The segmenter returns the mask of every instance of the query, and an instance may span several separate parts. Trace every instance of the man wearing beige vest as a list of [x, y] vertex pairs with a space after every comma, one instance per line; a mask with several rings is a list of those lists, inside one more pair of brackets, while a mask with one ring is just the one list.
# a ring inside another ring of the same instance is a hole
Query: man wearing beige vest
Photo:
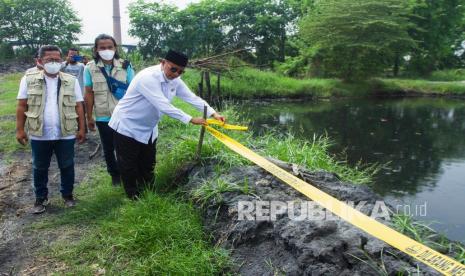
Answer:
[[[106, 78], [111, 77], [122, 83], [129, 84], [134, 76], [134, 72], [129, 63], [119, 58], [115, 39], [109, 35], [103, 34], [96, 37], [93, 52], [94, 60], [87, 64], [84, 73], [86, 111], [88, 127], [91, 131], [95, 131], [95, 126], [97, 126], [105, 158], [108, 173], [111, 175], [113, 185], [119, 185], [121, 181], [120, 172], [116, 158], [113, 137], [113, 131], [108, 125], [114, 109], [119, 100], [110, 89]], [[95, 113], [95, 120], [92, 114]]]
[[75, 206], [75, 201], [73, 197], [73, 189], [75, 177], [74, 168], [74, 146], [76, 138], [80, 144], [85, 141], [85, 127], [83, 105], [83, 100], [79, 84], [75, 77], [65, 73], [60, 72], [62, 60], [60, 47], [50, 45], [40, 47], [38, 62], [44, 69], [29, 73], [22, 78], [18, 95], [17, 115], [17, 130], [16, 137], [19, 143], [26, 146], [27, 140], [31, 139], [31, 144], [33, 164], [33, 181], [36, 200], [32, 211], [37, 214], [45, 211], [45, 207], [48, 201], [48, 171], [52, 155], [54, 152], [60, 169], [61, 185], [60, 191], [67, 207]]

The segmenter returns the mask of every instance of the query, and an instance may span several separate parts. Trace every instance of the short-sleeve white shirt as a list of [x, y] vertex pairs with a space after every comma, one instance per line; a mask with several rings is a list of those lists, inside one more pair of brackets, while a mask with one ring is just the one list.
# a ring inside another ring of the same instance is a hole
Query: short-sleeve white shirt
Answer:
[[[38, 136], [30, 135], [29, 139], [34, 140], [48, 141], [51, 140], [63, 140], [74, 139], [76, 135], [73, 135], [62, 137], [61, 132], [61, 128], [58, 104], [57, 90], [58, 84], [58, 77], [52, 78], [45, 76], [46, 88], [45, 100], [45, 104], [43, 114], [43, 136]], [[28, 88], [27, 86], [26, 75], [21, 80], [17, 100], [28, 98], [27, 92]], [[75, 92], [76, 102], [82, 102], [83, 99], [80, 86], [78, 81], [75, 81], [74, 92]]]

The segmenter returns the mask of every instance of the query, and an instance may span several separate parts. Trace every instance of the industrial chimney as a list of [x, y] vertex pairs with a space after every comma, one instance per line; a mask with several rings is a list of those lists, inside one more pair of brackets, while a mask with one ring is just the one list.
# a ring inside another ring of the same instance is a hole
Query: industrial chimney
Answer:
[[121, 32], [121, 26], [120, 7], [119, 0], [113, 0], [113, 35], [118, 45], [121, 45], [122, 43]]

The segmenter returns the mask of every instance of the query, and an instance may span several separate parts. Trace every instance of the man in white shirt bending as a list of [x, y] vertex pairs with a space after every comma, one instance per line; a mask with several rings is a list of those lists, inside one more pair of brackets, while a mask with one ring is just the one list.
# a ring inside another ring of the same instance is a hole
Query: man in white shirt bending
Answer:
[[195, 107], [201, 112], [207, 105], [207, 116], [212, 117], [218, 120], [225, 121], [224, 117], [219, 114], [202, 99], [194, 94], [179, 77], [183, 73], [189, 59], [183, 54], [170, 49], [160, 64], [143, 70], [135, 76], [125, 95], [118, 103], [112, 115], [109, 126], [115, 130], [115, 148], [121, 172], [121, 177], [127, 196], [132, 199], [136, 199], [147, 186], [153, 183], [154, 179], [153, 171], [155, 166], [156, 142], [158, 135], [158, 122], [163, 114], [179, 120], [187, 124], [203, 125], [207, 122], [201, 117], [194, 118], [171, 104], [172, 98], [176, 96]]

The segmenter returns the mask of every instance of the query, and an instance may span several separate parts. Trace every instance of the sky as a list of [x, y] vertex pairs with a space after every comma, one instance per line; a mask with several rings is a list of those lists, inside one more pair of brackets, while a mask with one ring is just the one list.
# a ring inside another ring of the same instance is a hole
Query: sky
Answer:
[[[79, 36], [79, 43], [93, 43], [96, 36], [102, 33], [113, 35], [112, 15], [112, 0], [69, 0], [72, 5], [74, 10], [78, 12], [78, 17], [82, 19], [81, 23], [82, 25], [82, 32]], [[128, 35], [129, 23], [129, 17], [127, 7], [130, 3], [136, 0], [120, 0], [121, 23], [122, 27], [122, 40], [123, 44], [137, 44], [138, 40], [135, 38]], [[164, 0], [159, 2], [163, 2], [169, 4], [174, 4], [180, 8], [185, 8], [190, 3], [199, 1], [197, 0]]]

